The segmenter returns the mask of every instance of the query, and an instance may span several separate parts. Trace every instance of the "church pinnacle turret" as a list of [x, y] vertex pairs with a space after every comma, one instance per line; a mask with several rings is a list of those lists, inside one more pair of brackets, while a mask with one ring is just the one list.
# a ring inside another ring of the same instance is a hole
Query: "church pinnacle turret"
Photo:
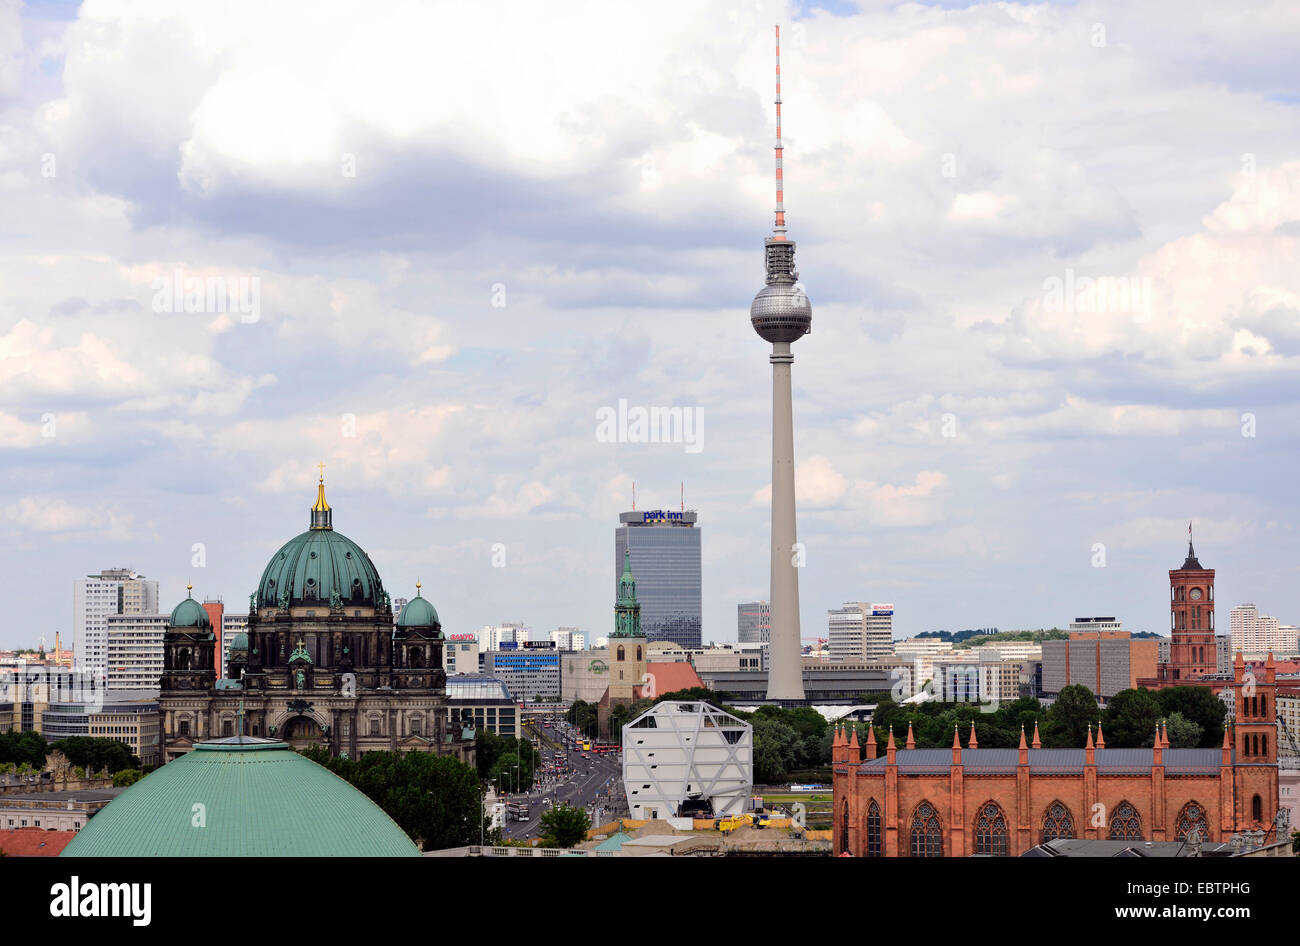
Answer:
[[630, 550], [625, 550], [623, 572], [619, 581], [615, 610], [616, 614], [616, 626], [613, 637], [641, 637], [640, 616], [640, 605], [636, 596], [636, 583], [631, 571]]
[[318, 465], [320, 473], [316, 503], [311, 507], [311, 530], [332, 530], [332, 510], [325, 498], [323, 479], [323, 471], [326, 465], [322, 462]]

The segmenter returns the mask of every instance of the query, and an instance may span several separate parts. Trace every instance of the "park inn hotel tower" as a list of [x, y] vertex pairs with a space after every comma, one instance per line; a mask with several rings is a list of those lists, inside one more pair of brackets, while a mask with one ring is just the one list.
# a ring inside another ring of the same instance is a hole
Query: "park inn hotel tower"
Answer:
[[625, 556], [630, 556], [631, 571], [636, 575], [637, 591], [640, 607], [640, 627], [648, 641], [670, 641], [684, 648], [700, 648], [702, 636], [701, 534], [696, 510], [636, 510], [622, 513], [615, 537], [615, 581], [621, 581], [625, 567]]

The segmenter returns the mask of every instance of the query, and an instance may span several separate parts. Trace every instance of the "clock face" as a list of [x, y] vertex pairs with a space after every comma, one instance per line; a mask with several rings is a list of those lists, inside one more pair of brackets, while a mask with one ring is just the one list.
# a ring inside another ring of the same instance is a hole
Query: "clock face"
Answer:
[[1193, 600], [1200, 600], [1202, 597], [1202, 592], [1198, 589], [1192, 589], [1188, 596]]

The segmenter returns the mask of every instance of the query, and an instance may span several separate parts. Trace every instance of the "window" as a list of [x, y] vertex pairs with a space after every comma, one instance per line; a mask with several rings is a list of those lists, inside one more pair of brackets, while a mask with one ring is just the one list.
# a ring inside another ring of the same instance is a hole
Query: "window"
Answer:
[[982, 806], [977, 816], [975, 827], [975, 853], [980, 855], [1001, 856], [1008, 856], [1008, 833], [1005, 818], [1001, 808], [991, 800]]
[[849, 812], [847, 799], [841, 803], [841, 820], [839, 836], [839, 854], [848, 851]]
[[866, 849], [865, 856], [870, 857], [883, 857], [882, 842], [882, 830], [880, 806], [873, 798], [869, 804], [867, 816]]
[[1257, 794], [1253, 796], [1252, 803], [1252, 819], [1256, 821], [1261, 821], [1263, 817], [1262, 810], [1262, 800], [1260, 795]]
[[1123, 802], [1115, 809], [1110, 821], [1109, 840], [1142, 840], [1142, 831], [1140, 817], [1136, 809], [1129, 802]]
[[228, 719], [222, 720], [222, 733], [223, 737], [230, 737], [234, 735], [233, 730], [233, 721]]
[[1186, 840], [1193, 829], [1197, 830], [1199, 839], [1204, 842], [1209, 840], [1209, 831], [1204, 808], [1195, 802], [1191, 802], [1183, 807], [1178, 817], [1176, 827], [1176, 840]]
[[179, 720], [178, 731], [179, 736], [189, 736], [190, 732], [190, 724], [188, 719]]
[[374, 716], [370, 721], [370, 736], [380, 736], [380, 719]]
[[923, 802], [914, 810], [910, 831], [910, 851], [912, 857], [943, 857], [941, 828], [937, 812], [929, 802]]

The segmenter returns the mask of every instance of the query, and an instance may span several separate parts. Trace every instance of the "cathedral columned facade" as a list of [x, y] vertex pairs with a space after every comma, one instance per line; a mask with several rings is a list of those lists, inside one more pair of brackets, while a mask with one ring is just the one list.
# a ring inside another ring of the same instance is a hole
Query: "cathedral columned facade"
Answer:
[[358, 545], [332, 528], [332, 509], [326, 502], [322, 475], [308, 530], [285, 543], [265, 566], [256, 591], [251, 594], [247, 629], [232, 641], [225, 677], [218, 679], [214, 669], [219, 642], [205, 610], [189, 596], [174, 609], [164, 640], [164, 669], [160, 686], [165, 761], [189, 752], [197, 741], [243, 734], [281, 740], [298, 749], [317, 743], [351, 759], [371, 750], [426, 751], [473, 762], [474, 736], [451, 718], [446, 698], [442, 651], [444, 640], [436, 609], [418, 591], [394, 622], [391, 600], [370, 557]]

